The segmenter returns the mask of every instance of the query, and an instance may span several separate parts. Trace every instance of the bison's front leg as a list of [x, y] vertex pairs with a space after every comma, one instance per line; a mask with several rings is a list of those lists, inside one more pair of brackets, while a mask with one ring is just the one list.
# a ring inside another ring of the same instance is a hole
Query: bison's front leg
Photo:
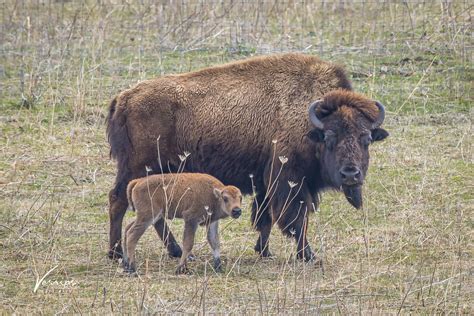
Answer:
[[108, 257], [111, 259], [117, 259], [122, 258], [121, 236], [122, 226], [123, 219], [128, 205], [126, 194], [126, 190], [123, 188], [115, 189], [110, 190], [109, 197], [109, 217], [110, 221], [109, 240], [109, 248]]
[[307, 239], [306, 232], [307, 234], [307, 228], [308, 220], [307, 211], [305, 208], [305, 213], [302, 218], [300, 217], [295, 221], [295, 225], [293, 226], [293, 230], [290, 232], [293, 234], [297, 244], [297, 258], [306, 261], [316, 261], [316, 256], [312, 251]]
[[281, 186], [276, 193], [272, 202], [273, 217], [282, 231], [286, 236], [294, 238], [297, 244], [297, 258], [307, 261], [318, 261], [309, 244], [306, 236], [307, 234], [307, 230], [309, 210], [309, 205], [312, 203], [318, 203], [312, 197], [307, 188], [303, 183], [300, 187], [291, 186], [293, 187]]
[[271, 257], [272, 255], [269, 249], [269, 237], [271, 232], [272, 226], [272, 220], [271, 215], [268, 209], [268, 202], [263, 194], [258, 194], [255, 198], [252, 205], [252, 210], [251, 219], [253, 226], [259, 233], [259, 237], [254, 248], [256, 252], [260, 254], [261, 257]]

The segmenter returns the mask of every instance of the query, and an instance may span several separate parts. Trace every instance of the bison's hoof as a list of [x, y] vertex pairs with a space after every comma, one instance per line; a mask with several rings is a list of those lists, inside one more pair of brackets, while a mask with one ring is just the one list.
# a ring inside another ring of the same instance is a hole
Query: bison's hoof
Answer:
[[269, 247], [267, 246], [263, 247], [263, 250], [259, 243], [257, 243], [257, 244], [254, 248], [254, 249], [260, 256], [260, 257], [264, 258], [268, 258], [273, 257], [272, 253], [269, 251]]
[[187, 260], [191, 261], [195, 261], [196, 260], [196, 256], [194, 254], [190, 253], [187, 258]]
[[122, 258], [123, 256], [122, 248], [121, 247], [117, 247], [110, 250], [109, 250], [108, 254], [108, 258], [113, 260], [117, 260]]
[[312, 250], [308, 247], [303, 250], [304, 251], [299, 251], [297, 254], [297, 258], [306, 262], [317, 262], [321, 260], [312, 252]]
[[182, 256], [182, 250], [178, 244], [177, 243], [173, 243], [168, 246], [168, 252], [169, 256], [174, 258], [178, 258]]
[[214, 268], [215, 272], [222, 272], [222, 264], [220, 258], [215, 258], [214, 261]]
[[273, 254], [268, 250], [267, 249], [259, 253], [260, 255], [260, 257], [265, 258], [274, 258]]

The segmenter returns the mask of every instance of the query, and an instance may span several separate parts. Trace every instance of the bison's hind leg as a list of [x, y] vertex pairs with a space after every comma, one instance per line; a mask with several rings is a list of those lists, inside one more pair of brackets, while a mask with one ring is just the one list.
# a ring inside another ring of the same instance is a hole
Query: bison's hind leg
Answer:
[[168, 226], [165, 219], [162, 217], [156, 221], [154, 225], [154, 227], [158, 235], [163, 242], [166, 247], [167, 247], [168, 253], [171, 257], [177, 258], [181, 257], [182, 253], [182, 250]]
[[121, 236], [122, 224], [125, 213], [128, 206], [128, 201], [126, 195], [126, 189], [127, 183], [123, 182], [117, 184], [115, 188], [110, 191], [109, 196], [109, 218], [110, 222], [109, 239], [109, 248], [108, 257], [111, 259], [117, 259], [122, 258]]

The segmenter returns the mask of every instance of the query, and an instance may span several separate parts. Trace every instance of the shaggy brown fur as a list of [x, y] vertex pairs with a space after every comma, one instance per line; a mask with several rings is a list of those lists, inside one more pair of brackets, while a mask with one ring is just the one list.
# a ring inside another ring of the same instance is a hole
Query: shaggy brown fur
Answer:
[[[136, 212], [136, 219], [126, 227], [123, 245], [124, 249], [124, 268], [131, 273], [136, 271], [135, 254], [135, 249], [138, 241], [148, 227], [159, 219], [166, 219], [183, 218], [185, 223], [183, 242], [183, 251], [176, 273], [182, 273], [186, 271], [186, 261], [192, 250], [196, 230], [199, 225], [206, 225], [208, 233], [208, 241], [213, 251], [215, 268], [218, 272], [221, 267], [219, 249], [218, 220], [230, 216], [236, 218], [240, 217], [242, 196], [240, 190], [233, 186], [225, 186], [218, 180], [210, 175], [194, 173], [155, 175], [134, 180], [129, 183], [127, 189], [127, 195], [130, 203]], [[172, 233], [168, 230], [169, 237], [174, 240]]]
[[[110, 257], [121, 256], [120, 243], [122, 219], [127, 205], [125, 187], [129, 180], [145, 175], [145, 166], [151, 166], [154, 172], [176, 172], [181, 162], [178, 155], [186, 151], [190, 152], [184, 171], [210, 173], [225, 183], [236, 185], [247, 195], [255, 190], [256, 196], [252, 212], [252, 222], [260, 233], [255, 249], [263, 256], [268, 256], [268, 237], [274, 222], [289, 236], [294, 236], [298, 245], [298, 257], [308, 259], [314, 258], [306, 239], [306, 213], [318, 203], [316, 194], [325, 188], [341, 189], [345, 175], [361, 184], [368, 165], [368, 151], [364, 144], [385, 138], [382, 131], [374, 138], [373, 122], [378, 112], [375, 102], [351, 91], [351, 85], [342, 68], [312, 56], [300, 54], [283, 54], [279, 55], [258, 57], [179, 75], [170, 75], [140, 83], [133, 88], [123, 91], [111, 103], [107, 124], [107, 132], [111, 148], [111, 156], [117, 160], [118, 171], [114, 189], [110, 193]], [[324, 124], [324, 130], [317, 129], [308, 118], [308, 107], [313, 101], [323, 98], [322, 107], [316, 109], [316, 114]], [[360, 190], [352, 187], [344, 191], [350, 202], [357, 207], [361, 206]], [[155, 227], [162, 240], [166, 228], [158, 221]], [[277, 156], [287, 156], [288, 162], [282, 167]], [[299, 186], [291, 191], [287, 181], [297, 182]], [[249, 174], [254, 175], [252, 184]], [[159, 137], [159, 152], [156, 144]]]
[[339, 109], [345, 115], [353, 116], [353, 110], [356, 110], [365, 116], [369, 121], [375, 121], [379, 114], [378, 108], [374, 104], [373, 102], [367, 102], [367, 98], [361, 94], [345, 90], [340, 89], [327, 93], [324, 97], [324, 102], [321, 106], [317, 108], [316, 114], [320, 119], [335, 112]]

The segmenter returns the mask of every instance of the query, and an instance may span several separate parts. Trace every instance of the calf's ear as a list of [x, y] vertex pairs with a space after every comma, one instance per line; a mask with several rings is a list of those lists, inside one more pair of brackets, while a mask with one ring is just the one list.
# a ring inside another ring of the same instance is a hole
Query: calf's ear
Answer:
[[372, 142], [373, 141], [380, 141], [384, 139], [389, 136], [389, 134], [385, 129], [381, 128], [376, 128], [371, 131]]
[[307, 135], [310, 140], [314, 142], [323, 142], [325, 137], [324, 131], [320, 129], [312, 129]]
[[217, 198], [221, 198], [222, 196], [222, 190], [220, 190], [216, 188], [215, 189], [214, 187], [213, 192], [216, 197]]

